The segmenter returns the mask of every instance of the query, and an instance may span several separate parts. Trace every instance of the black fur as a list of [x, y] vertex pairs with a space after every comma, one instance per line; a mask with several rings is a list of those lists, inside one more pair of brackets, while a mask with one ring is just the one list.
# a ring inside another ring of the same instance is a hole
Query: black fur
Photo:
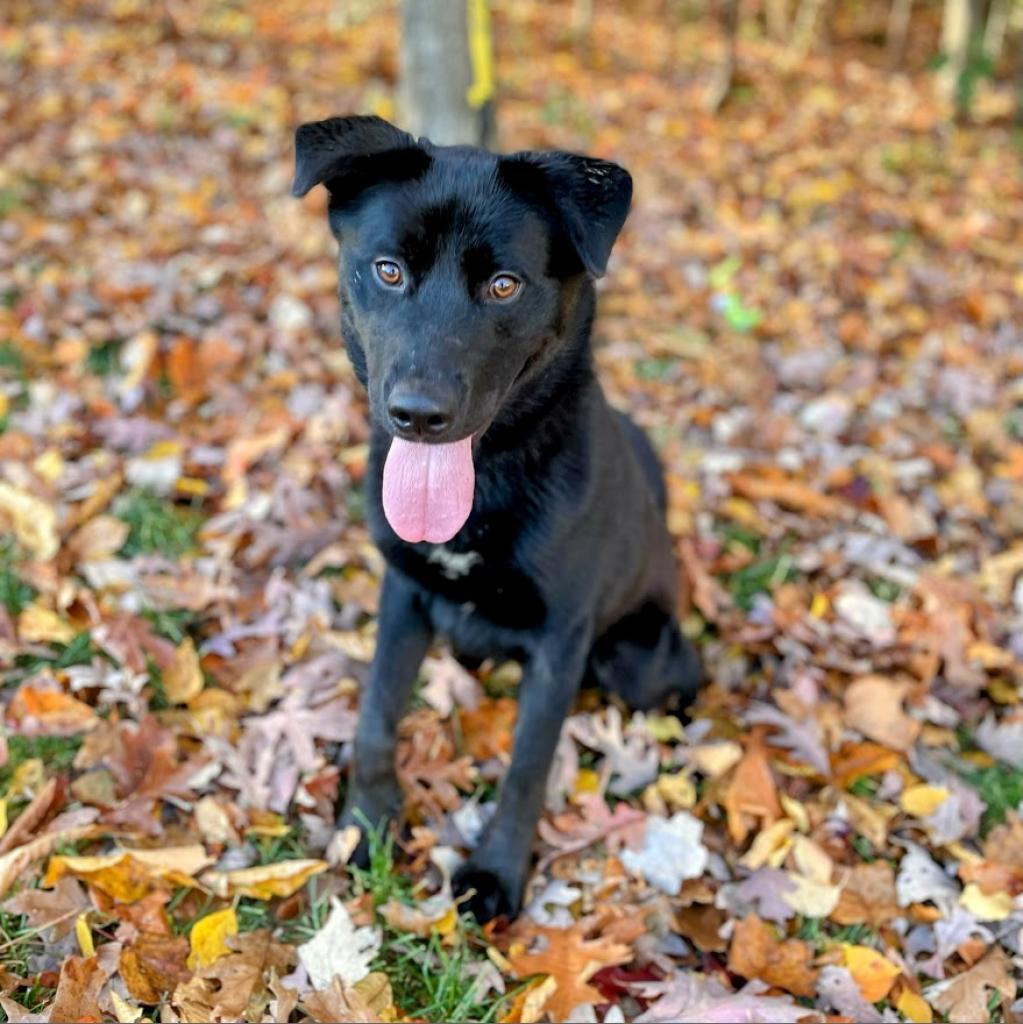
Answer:
[[[382, 591], [377, 650], [363, 698], [348, 798], [341, 820], [384, 823], [400, 812], [401, 797], [394, 770], [395, 732], [427, 647], [436, 636], [445, 636], [462, 659], [515, 658], [524, 664], [513, 756], [491, 826], [455, 881], [479, 919], [518, 912], [529, 867], [532, 838], [543, 804], [544, 784], [561, 726], [583, 681], [596, 682], [638, 708], [691, 701], [700, 677], [698, 662], [676, 622], [677, 572], [664, 519], [665, 488], [656, 456], [643, 431], [609, 407], [593, 371], [589, 336], [595, 307], [593, 277], [602, 274], [631, 199], [631, 178], [615, 164], [564, 153], [521, 153], [504, 157], [464, 147], [433, 147], [376, 118], [336, 118], [299, 128], [296, 139], [296, 196], [323, 182], [330, 192], [329, 222], [338, 241], [343, 337], [354, 366], [370, 397], [373, 433], [366, 487], [370, 530], [389, 564]], [[476, 489], [470, 520], [447, 545], [406, 544], [387, 525], [380, 498], [383, 466], [393, 435], [412, 436], [396, 425], [388, 406], [396, 390], [413, 393], [445, 413], [444, 428], [429, 440], [454, 441], [473, 434]], [[515, 274], [524, 285], [510, 303], [490, 301], [486, 286], [499, 271]], [[375, 260], [396, 261], [406, 277], [398, 290], [383, 287], [374, 272]]]

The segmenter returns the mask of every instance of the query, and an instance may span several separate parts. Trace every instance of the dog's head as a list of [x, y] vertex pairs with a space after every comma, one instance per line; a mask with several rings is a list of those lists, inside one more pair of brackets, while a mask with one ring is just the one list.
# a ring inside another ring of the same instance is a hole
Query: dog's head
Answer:
[[339, 270], [346, 343], [360, 378], [367, 387], [373, 419], [395, 437], [416, 445], [446, 445], [478, 436], [500, 415], [501, 407], [554, 357], [586, 291], [588, 278], [601, 276], [630, 206], [631, 177], [614, 163], [561, 152], [525, 152], [502, 156], [469, 147], [439, 147], [415, 138], [376, 117], [352, 116], [302, 125], [297, 131], [294, 194], [300, 197], [321, 182], [329, 191], [329, 221], [340, 246]]

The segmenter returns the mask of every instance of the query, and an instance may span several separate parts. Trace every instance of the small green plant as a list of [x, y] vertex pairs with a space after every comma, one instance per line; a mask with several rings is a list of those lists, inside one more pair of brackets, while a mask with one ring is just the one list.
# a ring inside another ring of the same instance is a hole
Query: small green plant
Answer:
[[0, 770], [0, 793], [5, 791], [18, 767], [25, 762], [34, 758], [41, 759], [51, 775], [69, 772], [82, 742], [82, 737], [34, 736], [10, 735], [7, 740], [8, 752], [8, 760]]
[[1015, 810], [1023, 801], [1023, 770], [997, 763], [988, 767], [964, 774], [965, 780], [978, 791], [985, 806], [981, 822], [981, 834], [984, 838], [992, 828], [1004, 822], [1009, 812]]
[[12, 616], [17, 616], [35, 597], [37, 592], [32, 586], [22, 580], [16, 571], [17, 553], [13, 540], [9, 538], [0, 539], [0, 602]]
[[748, 612], [752, 607], [756, 594], [770, 592], [774, 587], [793, 579], [795, 572], [791, 557], [784, 551], [773, 556], [755, 561], [732, 573], [728, 579], [728, 587], [737, 605]]
[[119, 553], [125, 558], [148, 553], [158, 553], [170, 558], [177, 558], [194, 550], [203, 518], [200, 512], [190, 507], [176, 505], [147, 490], [139, 488], [129, 491], [115, 500], [113, 513], [130, 527], [129, 535]]
[[119, 367], [120, 353], [124, 343], [118, 339], [112, 339], [93, 345], [90, 349], [85, 362], [86, 372], [100, 376], [108, 376], [116, 372]]
[[[485, 1022], [495, 1021], [504, 1009], [508, 995], [489, 994], [479, 998], [471, 965], [487, 960], [484, 941], [478, 925], [471, 917], [463, 916], [457, 923], [458, 941], [449, 947], [436, 932], [427, 939], [394, 930], [381, 918], [377, 919], [384, 932], [383, 942], [372, 968], [384, 972], [391, 981], [397, 1005], [406, 1018], [423, 1020]], [[409, 904], [414, 903], [412, 881], [395, 869], [393, 836], [368, 828], [369, 864], [364, 870], [353, 865], [351, 871], [358, 891], [371, 894], [374, 907], [378, 908], [392, 899]]]

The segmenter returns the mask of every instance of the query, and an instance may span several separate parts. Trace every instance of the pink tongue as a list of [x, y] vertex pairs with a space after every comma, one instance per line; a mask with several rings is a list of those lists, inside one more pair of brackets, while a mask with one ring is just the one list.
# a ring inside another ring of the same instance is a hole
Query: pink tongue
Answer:
[[428, 541], [434, 543], [443, 543], [455, 536], [467, 520], [472, 508], [475, 479], [470, 436], [460, 441], [447, 444], [420, 444], [394, 438], [388, 453], [383, 474], [383, 507], [388, 521], [399, 537], [408, 542]]

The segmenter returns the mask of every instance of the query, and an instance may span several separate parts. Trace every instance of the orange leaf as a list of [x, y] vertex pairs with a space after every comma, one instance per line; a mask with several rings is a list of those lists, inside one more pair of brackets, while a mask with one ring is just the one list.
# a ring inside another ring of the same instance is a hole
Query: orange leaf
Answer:
[[797, 996], [815, 996], [817, 971], [810, 966], [813, 955], [811, 949], [805, 942], [795, 939], [779, 941], [771, 928], [755, 915], [751, 915], [738, 922], [734, 930], [728, 963], [728, 969], [748, 979], [759, 978], [768, 984], [783, 988]]
[[757, 727], [748, 738], [746, 752], [736, 768], [725, 796], [724, 804], [727, 814], [729, 831], [734, 841], [741, 844], [746, 838], [751, 828], [750, 817], [760, 819], [762, 826], [771, 824], [782, 816], [776, 784], [768, 762], [767, 749], [763, 740], [765, 729]]

